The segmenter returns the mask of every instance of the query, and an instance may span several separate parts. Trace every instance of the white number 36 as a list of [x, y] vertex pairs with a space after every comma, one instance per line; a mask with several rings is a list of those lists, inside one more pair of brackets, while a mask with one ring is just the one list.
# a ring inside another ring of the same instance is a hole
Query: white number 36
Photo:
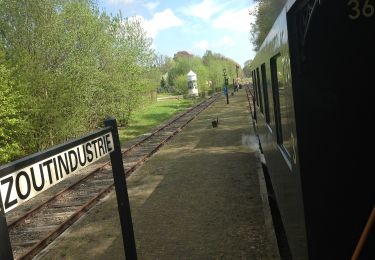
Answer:
[[351, 7], [351, 12], [348, 16], [349, 18], [353, 20], [357, 19], [362, 15], [365, 17], [370, 17], [374, 15], [375, 10], [373, 5], [368, 2], [371, 0], [366, 0], [364, 4], [361, 9], [361, 7], [359, 1], [360, 0], [349, 0], [347, 4], [348, 5]]

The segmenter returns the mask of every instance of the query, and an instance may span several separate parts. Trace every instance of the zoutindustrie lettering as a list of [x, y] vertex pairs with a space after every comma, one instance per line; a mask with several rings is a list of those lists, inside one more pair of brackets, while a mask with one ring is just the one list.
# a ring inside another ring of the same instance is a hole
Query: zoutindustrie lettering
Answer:
[[11, 173], [0, 179], [0, 185], [1, 195], [5, 212], [6, 212], [14, 208], [69, 176], [70, 174], [74, 173], [113, 151], [113, 141], [112, 134], [109, 133], [89, 141], [46, 159], [15, 172]]

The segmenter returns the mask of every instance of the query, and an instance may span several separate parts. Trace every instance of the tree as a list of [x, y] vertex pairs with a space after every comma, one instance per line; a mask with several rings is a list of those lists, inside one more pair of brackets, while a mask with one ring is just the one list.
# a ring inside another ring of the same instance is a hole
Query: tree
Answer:
[[27, 128], [22, 114], [23, 110], [23, 105], [22, 96], [15, 90], [14, 83], [11, 79], [11, 72], [5, 66], [2, 61], [2, 53], [0, 50], [0, 164], [4, 163], [19, 157], [26, 153], [21, 141], [24, 141], [24, 137], [23, 132], [25, 128]]
[[254, 47], [254, 51], [258, 51], [258, 50], [265, 39], [272, 26], [286, 2], [286, 0], [253, 0], [258, 3], [254, 11], [249, 14], [255, 16], [255, 23], [251, 24], [250, 36], [250, 40]]
[[143, 97], [158, 87], [158, 82], [160, 78], [160, 74], [156, 72], [154, 65], [155, 65], [156, 56], [154, 52], [151, 48], [151, 39], [146, 36], [146, 32], [141, 26], [140, 20], [136, 18], [124, 19], [123, 19], [120, 13], [112, 22], [112, 35], [114, 43], [114, 68], [112, 81], [119, 90], [116, 96], [116, 109], [113, 114], [118, 118], [121, 124], [128, 125], [131, 119], [133, 113], [142, 103]]
[[167, 84], [165, 79], [163, 75], [160, 81], [160, 87], [158, 88], [158, 92], [159, 92], [163, 93], [168, 91]]
[[161, 55], [157, 55], [155, 60], [155, 64], [156, 66], [160, 71], [162, 75], [166, 74], [175, 64], [175, 61], [171, 58], [167, 56]]
[[181, 74], [177, 76], [174, 81], [174, 89], [175, 93], [180, 95], [189, 93], [188, 92], [188, 88], [187, 87], [188, 85], [187, 80], [187, 76], [182, 74]]
[[[13, 84], [3, 83], [2, 88], [12, 88], [11, 92], [23, 97], [22, 114], [28, 126], [22, 130], [27, 137], [27, 151], [34, 152], [83, 134], [100, 126], [106, 116], [112, 115], [127, 123], [132, 113], [142, 102], [143, 98], [159, 85], [160, 73], [155, 68], [155, 55], [151, 47], [151, 40], [146, 35], [139, 20], [131, 18], [124, 19], [119, 15], [111, 17], [99, 12], [99, 8], [90, 0], [71, 1], [67, 0], [36, 0], [31, 2], [24, 0], [0, 0], [0, 49], [5, 53], [4, 64], [6, 64], [7, 74], [13, 80]], [[12, 135], [14, 143], [21, 143], [18, 135]], [[2, 66], [2, 73], [6, 70]]]
[[162, 92], [169, 92], [171, 91], [168, 85], [168, 74], [169, 70], [175, 66], [175, 61], [171, 58], [167, 56], [158, 54], [156, 56], [155, 54], [155, 59], [154, 68], [159, 72], [158, 79], [156, 80], [160, 80], [160, 84], [157, 90], [157, 91]]
[[179, 58], [190, 58], [194, 56], [195, 55], [193, 55], [186, 51], [177, 51], [179, 52], [175, 53], [173, 59], [176, 60]]
[[216, 90], [216, 91], [220, 91], [224, 83], [223, 73], [223, 69], [225, 69], [228, 77], [232, 79], [237, 78], [237, 74], [236, 67], [239, 67], [238, 72], [240, 77], [242, 74], [242, 70], [240, 65], [234, 61], [218, 53], [214, 53], [208, 49], [202, 58], [203, 62], [208, 68], [208, 77], [212, 84], [212, 88]]
[[[190, 70], [194, 71], [197, 75], [197, 80], [198, 88], [199, 92], [204, 92], [207, 90], [208, 72], [207, 67], [203, 63], [201, 58], [196, 56], [184, 55], [175, 55], [175, 65], [168, 73], [168, 81], [169, 85], [178, 88], [178, 92], [182, 94], [182, 89], [184, 87], [187, 93], [187, 75]], [[183, 79], [185, 83], [182, 85]]]
[[245, 77], [249, 78], [251, 77], [251, 73], [250, 66], [252, 61], [251, 59], [246, 61], [245, 61], [244, 65], [243, 72], [245, 76]]
[[226, 68], [229, 76], [234, 78], [237, 63], [219, 54], [211, 53], [202, 58], [192, 55], [185, 51], [177, 52], [174, 59], [155, 54], [151, 47], [152, 41], [146, 34], [139, 19], [133, 17], [123, 18], [121, 13], [113, 17], [100, 12], [95, 1], [89, 0], [72, 1], [68, 0], [0, 0], [0, 128], [1, 162], [11, 160], [26, 153], [31, 153], [82, 135], [101, 126], [104, 118], [110, 115], [116, 117], [121, 124], [126, 125], [130, 123], [133, 112], [149, 99], [155, 98], [155, 92], [163, 75], [166, 82], [176, 87], [177, 91], [183, 93], [187, 91], [187, 73], [191, 70], [197, 73], [199, 92], [205, 92], [209, 80], [222, 87], [222, 69]]

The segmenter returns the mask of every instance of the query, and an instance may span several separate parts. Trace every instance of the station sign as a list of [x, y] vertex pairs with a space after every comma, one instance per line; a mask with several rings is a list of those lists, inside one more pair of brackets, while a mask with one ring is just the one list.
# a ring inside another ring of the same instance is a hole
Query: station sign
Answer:
[[42, 158], [38, 161], [10, 172], [4, 175], [0, 174], [0, 189], [4, 212], [8, 212], [44, 191], [72, 175], [87, 166], [91, 164], [110, 153], [114, 150], [112, 133], [110, 131], [78, 144], [73, 144], [74, 146], [60, 152], [51, 155], [46, 158]]
[[122, 234], [124, 250], [126, 259], [137, 259], [137, 255], [128, 194], [120, 142], [116, 120], [113, 118], [107, 118], [104, 122], [105, 127], [83, 137], [54, 147], [42, 152], [31, 155], [7, 164], [0, 167], [0, 259], [13, 259], [13, 255], [5, 213], [13, 209], [44, 191], [76, 173], [80, 170], [109, 154], [111, 162], [114, 183], [116, 194]]

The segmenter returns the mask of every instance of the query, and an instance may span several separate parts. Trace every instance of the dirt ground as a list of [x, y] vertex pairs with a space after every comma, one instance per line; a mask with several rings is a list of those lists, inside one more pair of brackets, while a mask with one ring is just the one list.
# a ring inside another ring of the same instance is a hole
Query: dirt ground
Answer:
[[[230, 104], [222, 97], [206, 110], [131, 176], [127, 180], [137, 247], [138, 259], [280, 259], [268, 207], [266, 193], [262, 177], [256, 140], [252, 130], [245, 91], [241, 90], [230, 98]], [[35, 259], [124, 259], [121, 233], [115, 195], [112, 193], [41, 253]], [[212, 128], [211, 121], [219, 117], [219, 127]]]

